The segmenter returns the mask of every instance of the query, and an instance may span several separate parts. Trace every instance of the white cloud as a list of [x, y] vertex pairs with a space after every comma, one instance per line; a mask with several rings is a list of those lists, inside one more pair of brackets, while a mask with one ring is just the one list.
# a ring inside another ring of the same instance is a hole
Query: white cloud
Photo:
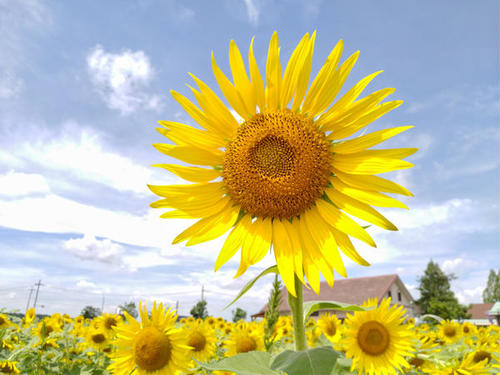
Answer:
[[90, 76], [98, 92], [106, 103], [109, 108], [118, 110], [123, 114], [129, 114], [140, 109], [146, 109], [159, 110], [162, 105], [161, 98], [157, 95], [146, 92], [145, 89], [150, 83], [154, 75], [154, 71], [152, 67], [148, 56], [142, 51], [137, 51], [125, 50], [117, 54], [107, 52], [98, 44], [87, 57], [87, 63]]
[[45, 177], [39, 174], [30, 174], [12, 171], [10, 171], [4, 175], [0, 175], [0, 196], [17, 197], [38, 193], [47, 194], [50, 190], [49, 186]]
[[255, 2], [255, 0], [244, 0], [246, 6], [247, 14], [249, 21], [253, 26], [257, 26], [259, 19], [260, 12]]
[[5, 71], [4, 73], [0, 72], [0, 99], [9, 99], [17, 97], [21, 92], [23, 88], [24, 84], [23, 80], [15, 75], [16, 74], [10, 71]]
[[76, 287], [78, 288], [87, 289], [93, 289], [97, 288], [97, 285], [95, 283], [87, 281], [88, 280], [80, 280], [76, 283]]
[[107, 239], [100, 240], [89, 234], [85, 234], [82, 238], [77, 238], [68, 240], [63, 243], [63, 249], [83, 260], [90, 260], [113, 264], [119, 264], [122, 262], [121, 257], [124, 251], [122, 246]]
[[442, 264], [442, 269], [445, 273], [449, 274], [453, 274], [457, 276], [459, 276], [467, 266], [465, 259], [462, 257], [457, 257], [459, 258], [445, 260]]
[[482, 293], [484, 289], [484, 287], [480, 286], [476, 286], [478, 287], [467, 289], [465, 289], [455, 292], [456, 296], [460, 303], [464, 304], [475, 303], [480, 303], [482, 300]]

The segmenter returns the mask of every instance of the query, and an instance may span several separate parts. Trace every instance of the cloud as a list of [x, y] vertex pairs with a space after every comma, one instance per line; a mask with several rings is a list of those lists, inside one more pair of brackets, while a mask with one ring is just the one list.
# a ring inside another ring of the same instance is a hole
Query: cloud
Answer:
[[484, 287], [480, 286], [478, 286], [474, 288], [465, 289], [455, 292], [456, 296], [460, 303], [465, 304], [476, 303], [480, 303], [481, 300], [482, 302], [482, 293], [484, 289]]
[[141, 109], [159, 110], [162, 106], [162, 99], [157, 95], [146, 92], [145, 90], [150, 83], [154, 75], [154, 71], [152, 67], [148, 56], [141, 50], [137, 51], [125, 50], [118, 54], [106, 52], [99, 44], [87, 55], [87, 65], [91, 80], [95, 86], [97, 91], [110, 109], [119, 110], [121, 114], [126, 115]]
[[85, 234], [82, 238], [69, 239], [63, 243], [63, 249], [68, 252], [83, 260], [89, 260], [118, 265], [122, 262], [121, 257], [124, 251], [122, 246], [107, 239], [98, 240], [94, 235]]
[[24, 84], [23, 80], [15, 75], [12, 71], [5, 71], [0, 73], [0, 99], [9, 99], [17, 97], [21, 92], [23, 88]]
[[258, 24], [260, 12], [255, 2], [255, 0], [244, 0], [246, 6], [247, 14], [250, 24], [254, 26], [257, 26]]
[[463, 257], [459, 257], [457, 258], [445, 260], [442, 264], [442, 269], [445, 273], [449, 274], [453, 274], [457, 276], [461, 274], [466, 267], [467, 269], [467, 265], [464, 258]]
[[0, 175], [0, 196], [12, 197], [19, 197], [39, 193], [45, 194], [49, 193], [50, 189], [45, 177], [39, 174], [31, 174], [11, 171], [4, 175]]
[[97, 288], [97, 286], [95, 283], [87, 281], [88, 280], [79, 280], [76, 284], [76, 286], [77, 288], [88, 289], [92, 288], [93, 289]]

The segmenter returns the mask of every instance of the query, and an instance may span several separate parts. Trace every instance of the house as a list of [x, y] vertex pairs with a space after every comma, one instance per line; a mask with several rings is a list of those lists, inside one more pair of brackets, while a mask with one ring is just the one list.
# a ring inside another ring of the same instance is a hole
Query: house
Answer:
[[[303, 296], [304, 302], [318, 300], [328, 301], [333, 301], [359, 305], [370, 298], [377, 298], [379, 301], [385, 297], [391, 297], [393, 303], [397, 303], [405, 307], [409, 316], [413, 316], [417, 313], [413, 298], [397, 274], [391, 274], [389, 275], [375, 276], [355, 278], [351, 278], [336, 280], [332, 288], [325, 282], [321, 282], [320, 292], [319, 296], [311, 289], [303, 287]], [[281, 304], [279, 310], [281, 315], [291, 315], [290, 308], [288, 304], [288, 295], [286, 289], [283, 287]], [[267, 306], [266, 304], [258, 313], [252, 315], [252, 318], [263, 317]], [[340, 318], [345, 317], [345, 312], [335, 310], [335, 314]], [[313, 316], [319, 314], [315, 313]]]
[[474, 304], [470, 304], [467, 313], [471, 315], [470, 318], [465, 320], [469, 322], [478, 326], [483, 326], [491, 324], [491, 319], [489, 315], [489, 311], [493, 308], [494, 303], [476, 303]]

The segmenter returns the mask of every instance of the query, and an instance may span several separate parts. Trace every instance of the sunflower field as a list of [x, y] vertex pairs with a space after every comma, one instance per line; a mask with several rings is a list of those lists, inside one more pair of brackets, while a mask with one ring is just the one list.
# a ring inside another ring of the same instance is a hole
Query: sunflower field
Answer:
[[58, 314], [38, 319], [33, 309], [28, 310], [23, 319], [13, 318], [6, 314], [0, 314], [0, 373], [21, 374], [120, 374], [215, 374], [289, 374], [389, 374], [394, 373], [417, 374], [497, 374], [500, 370], [500, 330], [498, 326], [478, 327], [471, 324], [443, 320], [438, 325], [418, 324], [411, 318], [405, 318], [403, 307], [390, 304], [390, 299], [384, 299], [378, 305], [376, 301], [368, 301], [366, 311], [355, 311], [342, 322], [333, 314], [323, 313], [316, 319], [311, 317], [305, 322], [308, 351], [294, 352], [293, 324], [290, 316], [279, 316], [270, 333], [266, 320], [247, 322], [242, 320], [236, 323], [210, 316], [203, 320], [190, 317], [179, 319], [173, 311], [155, 303], [149, 312], [145, 305], [140, 304], [140, 316], [139, 321], [125, 313], [125, 319], [116, 314], [104, 314], [92, 320]]

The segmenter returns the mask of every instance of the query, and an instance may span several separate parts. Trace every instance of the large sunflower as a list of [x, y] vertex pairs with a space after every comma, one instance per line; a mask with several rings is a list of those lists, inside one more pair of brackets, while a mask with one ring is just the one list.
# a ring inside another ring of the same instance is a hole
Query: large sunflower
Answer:
[[[280, 274], [289, 292], [295, 296], [294, 274], [304, 283], [304, 273], [313, 289], [318, 293], [320, 285], [319, 271], [331, 286], [334, 281], [333, 269], [345, 277], [346, 271], [338, 249], [359, 264], [370, 265], [357, 253], [350, 239], [350, 235], [375, 247], [373, 239], [350, 215], [389, 230], [397, 230], [394, 225], [371, 206], [407, 208], [404, 204], [381, 192], [412, 196], [408, 190], [375, 174], [412, 167], [411, 163], [400, 160], [416, 152], [414, 148], [374, 150], [369, 148], [412, 127], [405, 126], [381, 130], [351, 139], [347, 139], [378, 118], [400, 105], [402, 101], [381, 102], [395, 90], [389, 87], [358, 99], [363, 90], [379, 71], [364, 78], [334, 102], [358, 57], [358, 51], [339, 66], [343, 43], [339, 40], [310, 86], [309, 81], [316, 33], [305, 35], [293, 52], [283, 73], [279, 55], [278, 34], [274, 33], [269, 44], [265, 80], [259, 71], [253, 51], [253, 39], [249, 51], [249, 75], [237, 45], [232, 40], [229, 49], [229, 59], [233, 80], [228, 79], [212, 57], [213, 72], [223, 94], [232, 110], [200, 79], [191, 74], [199, 89], [190, 87], [199, 107], [179, 93], [172, 91], [173, 97], [202, 129], [177, 122], [161, 121], [158, 131], [175, 144], [154, 144], [160, 152], [193, 166], [170, 164], [157, 165], [194, 184], [184, 185], [150, 186], [151, 191], [164, 198], [151, 204], [155, 208], [171, 209], [160, 217], [201, 219], [176, 237], [174, 243], [186, 241], [188, 246], [214, 239], [230, 231], [215, 264], [216, 271], [241, 249], [241, 258], [236, 277], [264, 257], [272, 245]], [[237, 113], [243, 120], [239, 124], [232, 113]]]
[[185, 334], [181, 329], [175, 328], [176, 316], [174, 312], [167, 310], [161, 303], [157, 306], [155, 301], [150, 318], [145, 305], [139, 304], [139, 310], [141, 319], [140, 323], [126, 312], [124, 312], [128, 324], [121, 324], [113, 329], [117, 332], [116, 351], [110, 356], [114, 362], [107, 368], [114, 374], [121, 375], [135, 374], [140, 375], [173, 375], [188, 368], [190, 360], [189, 353], [191, 349], [187, 344]]
[[372, 375], [381, 373], [386, 374], [397, 374], [396, 369], [401, 370], [410, 366], [404, 357], [409, 356], [412, 351], [412, 331], [407, 325], [403, 324], [405, 311], [402, 306], [390, 306], [390, 299], [383, 299], [379, 306], [371, 310], [358, 312], [347, 316], [345, 323], [345, 338], [343, 343], [347, 358], [353, 358], [351, 370], [356, 369], [362, 374]]

